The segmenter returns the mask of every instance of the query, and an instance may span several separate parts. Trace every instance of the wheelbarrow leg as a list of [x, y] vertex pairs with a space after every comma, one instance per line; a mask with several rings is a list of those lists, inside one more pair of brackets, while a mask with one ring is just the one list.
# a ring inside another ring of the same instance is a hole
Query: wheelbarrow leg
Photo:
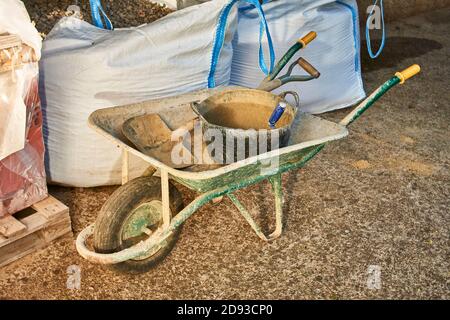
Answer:
[[267, 236], [263, 233], [248, 211], [237, 198], [233, 193], [228, 193], [227, 195], [253, 229], [259, 237], [263, 240], [267, 242], [272, 241], [276, 239], [281, 236], [283, 228], [283, 213], [282, 209], [283, 203], [283, 199], [281, 183], [281, 173], [269, 178], [270, 183], [271, 181], [273, 191], [275, 195], [276, 223], [275, 231], [271, 235]]
[[[170, 207], [169, 190], [169, 180], [168, 171], [165, 169], [161, 169], [161, 185], [162, 191], [161, 189], [163, 208], [163, 225], [166, 229], [170, 225], [171, 219]], [[122, 186], [129, 182], [129, 152], [124, 148], [122, 148]], [[157, 170], [151, 167], [147, 171], [147, 175], [152, 175]]]
[[128, 151], [124, 148], [122, 148], [122, 181], [121, 179], [122, 185], [123, 185], [129, 182], [129, 155]]
[[169, 177], [167, 169], [161, 168], [161, 180], [162, 204], [163, 208], [162, 212], [163, 216], [163, 228], [168, 228], [171, 222], [170, 204], [169, 187]]
[[269, 178], [270, 183], [271, 181], [273, 191], [275, 196], [276, 221], [276, 228], [274, 232], [269, 236], [275, 239], [279, 237], [282, 233], [283, 227], [283, 199], [281, 174], [277, 174], [277, 175]]

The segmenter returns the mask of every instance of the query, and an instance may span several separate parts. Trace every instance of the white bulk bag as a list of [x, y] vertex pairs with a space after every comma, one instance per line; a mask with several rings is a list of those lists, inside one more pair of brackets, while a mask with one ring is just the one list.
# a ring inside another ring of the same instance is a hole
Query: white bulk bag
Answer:
[[[321, 72], [321, 77], [316, 80], [287, 84], [274, 92], [290, 90], [296, 91], [300, 94], [302, 110], [311, 113], [320, 113], [349, 106], [364, 98], [365, 94], [361, 77], [358, 12], [355, 0], [336, 1], [324, 0], [279, 0], [266, 3], [263, 5], [278, 60], [300, 37], [305, 35], [310, 31], [316, 31], [318, 35], [316, 39], [296, 55], [304, 57]], [[253, 58], [260, 44], [251, 35], [255, 33], [258, 26], [253, 22], [258, 16], [255, 9], [247, 9], [239, 11], [238, 32], [233, 42], [234, 53], [232, 67], [231, 84], [249, 87], [257, 87], [265, 76], [258, 68], [258, 61]], [[296, 68], [293, 74], [306, 74], [301, 69]]]
[[[121, 155], [117, 147], [87, 127], [87, 120], [90, 114], [97, 109], [161, 98], [229, 83], [232, 54], [231, 42], [236, 31], [237, 19], [237, 0], [216, 0], [172, 13], [165, 17], [150, 24], [134, 28], [117, 29], [112, 31], [101, 29], [73, 17], [63, 18], [53, 29], [44, 42], [40, 84], [45, 121], [44, 134], [48, 153], [47, 168], [50, 181], [59, 184], [82, 187], [119, 184], [121, 180]], [[147, 168], [140, 163], [134, 163], [131, 158], [131, 176]], [[255, 39], [260, 35], [259, 19]], [[259, 6], [257, 0], [247, 0], [255, 5]]]

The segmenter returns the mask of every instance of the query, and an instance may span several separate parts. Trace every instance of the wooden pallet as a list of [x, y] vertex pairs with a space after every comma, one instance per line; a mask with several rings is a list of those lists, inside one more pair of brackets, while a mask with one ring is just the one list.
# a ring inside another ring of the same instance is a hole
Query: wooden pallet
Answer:
[[51, 196], [35, 204], [29, 208], [12, 216], [0, 219], [0, 267], [6, 265], [31, 253], [46, 247], [53, 241], [65, 235], [72, 235], [71, 221], [68, 207], [63, 204], [59, 201]]

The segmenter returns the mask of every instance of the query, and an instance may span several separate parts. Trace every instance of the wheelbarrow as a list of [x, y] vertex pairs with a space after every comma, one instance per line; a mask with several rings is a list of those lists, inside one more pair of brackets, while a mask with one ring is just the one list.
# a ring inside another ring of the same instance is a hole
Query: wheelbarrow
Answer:
[[[382, 96], [395, 85], [402, 84], [420, 71], [419, 65], [413, 65], [402, 72], [398, 72], [355, 108], [339, 123], [331, 122], [312, 115], [302, 113], [293, 126], [289, 144], [285, 147], [220, 167], [198, 171], [190, 168], [183, 170], [176, 169], [138, 151], [124, 136], [121, 129], [124, 122], [131, 118], [157, 112], [172, 130], [181, 127], [190, 119], [194, 119], [198, 116], [192, 111], [191, 103], [201, 101], [216, 93], [233, 88], [209, 89], [165, 99], [118, 107], [96, 110], [89, 118], [89, 126], [113, 143], [122, 150], [122, 184], [105, 203], [95, 223], [84, 229], [77, 237], [76, 247], [80, 255], [91, 262], [113, 266], [116, 270], [133, 273], [145, 272], [163, 259], [171, 250], [175, 244], [183, 223], [204, 205], [211, 201], [225, 196], [229, 198], [252, 228], [260, 239], [272, 242], [282, 234], [283, 209], [282, 174], [302, 167], [313, 158], [330, 142], [344, 138], [348, 135], [347, 127], [358, 118]], [[268, 179], [271, 184], [275, 199], [275, 230], [269, 236], [264, 233], [235, 194], [236, 191]], [[151, 167], [158, 169], [160, 176], [148, 175], [129, 181], [129, 155], [135, 156], [145, 161]], [[170, 179], [200, 194], [189, 204], [184, 207], [181, 195]], [[274, 170], [264, 170], [267, 163], [276, 159], [278, 164]], [[86, 243], [93, 234], [93, 250]]]

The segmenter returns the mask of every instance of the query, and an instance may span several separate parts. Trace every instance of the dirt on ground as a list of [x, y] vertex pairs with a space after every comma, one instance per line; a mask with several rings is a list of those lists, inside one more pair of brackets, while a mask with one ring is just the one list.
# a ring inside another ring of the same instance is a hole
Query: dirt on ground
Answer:
[[[115, 28], [129, 27], [133, 27], [152, 22], [172, 12], [173, 11], [163, 5], [146, 0], [135, 0], [131, 1], [125, 0], [102, 0], [103, 8]], [[36, 22], [36, 29], [45, 35], [49, 33], [55, 24], [63, 17], [73, 15], [73, 11], [67, 9], [72, 5], [78, 5], [80, 9], [81, 18], [87, 22], [92, 23], [90, 4], [89, 0], [23, 0], [24, 3], [30, 15], [32, 21]]]
[[[178, 243], [170, 255], [152, 271], [138, 276], [117, 274], [101, 266], [89, 263], [77, 254], [72, 238], [61, 240], [41, 251], [0, 269], [0, 298], [7, 299], [317, 299], [414, 299], [450, 299], [449, 237], [450, 221], [450, 109], [449, 76], [450, 40], [448, 33], [450, 22], [450, 9], [445, 9], [389, 24], [386, 48], [379, 60], [369, 60], [363, 47], [363, 68], [366, 91], [370, 92], [396, 72], [414, 63], [422, 65], [422, 73], [402, 86], [397, 87], [350, 127], [350, 137], [329, 145], [303, 169], [283, 175], [284, 195], [285, 229], [281, 238], [269, 244], [264, 243], [252, 231], [229, 200], [203, 207], [185, 223]], [[116, 187], [107, 187], [87, 189], [51, 187], [50, 192], [69, 206], [75, 236], [85, 227], [94, 222], [99, 209]], [[273, 201], [268, 183], [250, 187], [237, 193], [267, 232], [273, 225]], [[73, 290], [67, 288], [68, 268], [75, 265], [81, 269], [81, 288]], [[341, 110], [323, 115], [327, 120], [340, 121], [350, 110]], [[180, 185], [186, 204], [196, 195]], [[379, 282], [373, 280], [374, 274], [380, 274]]]

